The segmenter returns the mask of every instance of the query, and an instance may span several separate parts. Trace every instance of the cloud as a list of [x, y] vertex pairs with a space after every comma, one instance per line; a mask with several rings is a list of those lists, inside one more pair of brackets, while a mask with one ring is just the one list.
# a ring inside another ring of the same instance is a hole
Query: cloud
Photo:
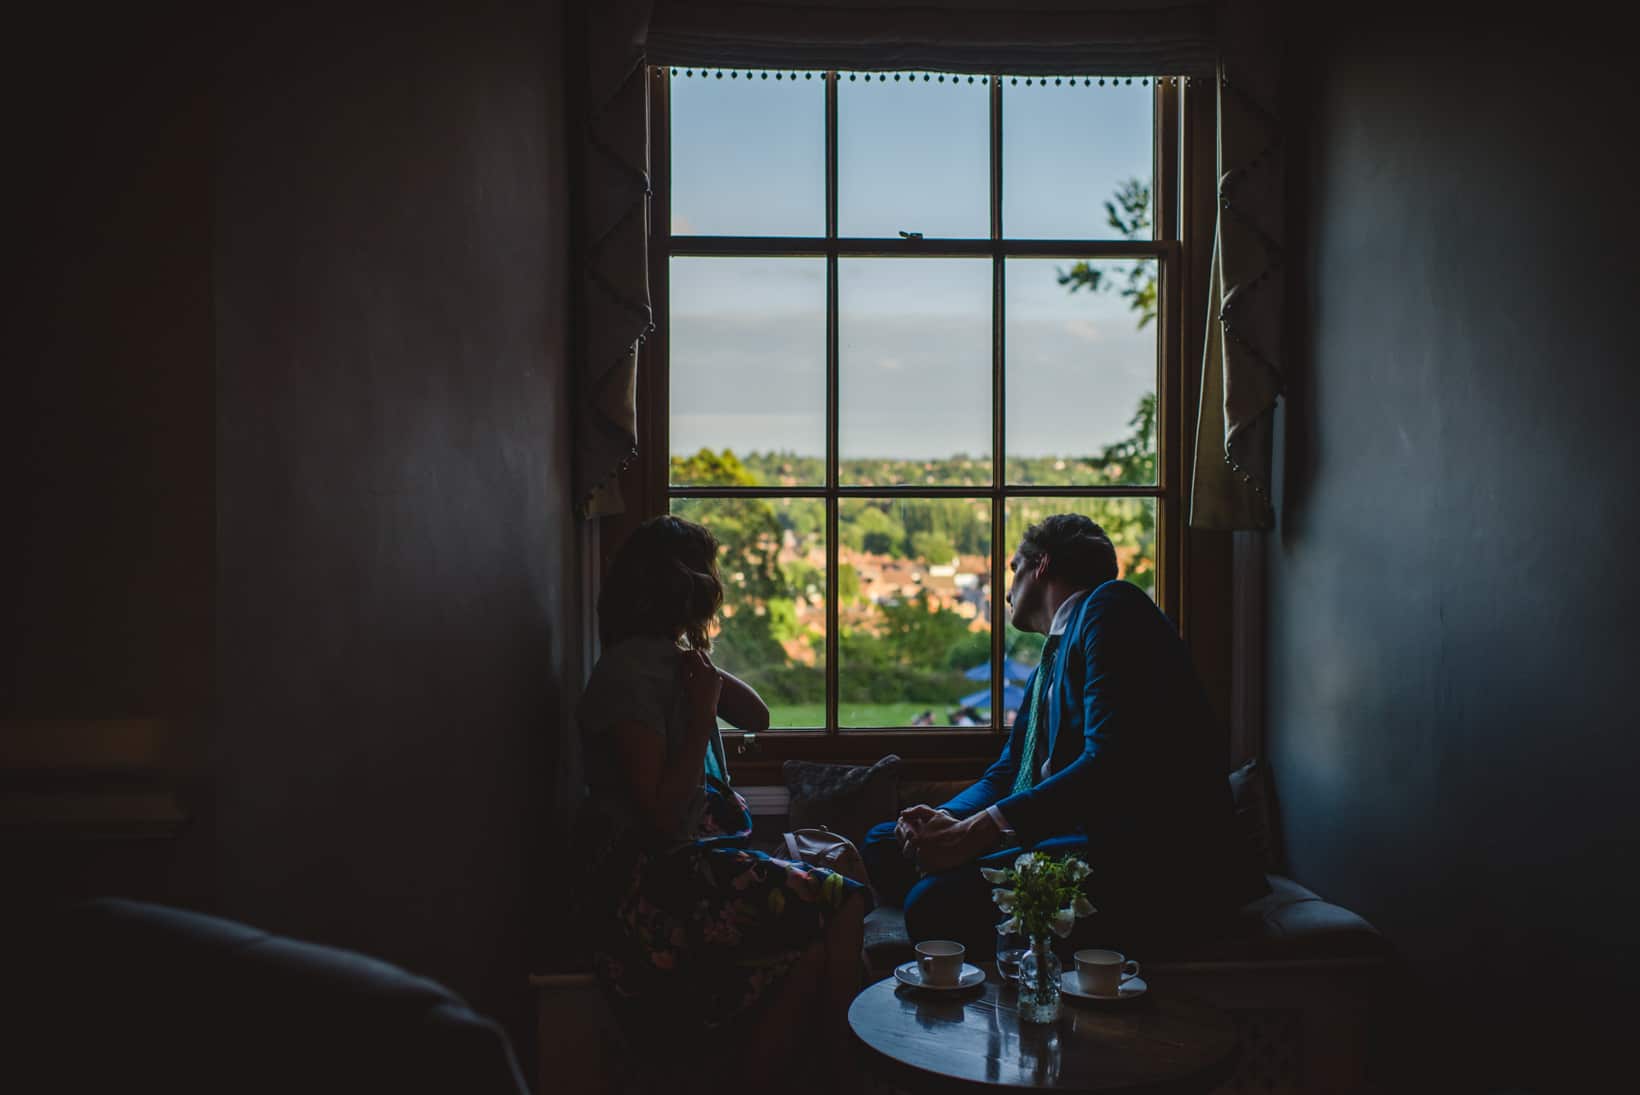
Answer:
[[[991, 327], [988, 313], [850, 317], [841, 330], [839, 407], [841, 440], [844, 456], [916, 457], [988, 450], [991, 434]], [[824, 328], [820, 314], [784, 312], [741, 297], [728, 309], [672, 316], [669, 342], [672, 356], [671, 407], [675, 444], [687, 438], [688, 447], [793, 448], [817, 452], [823, 437], [825, 399]], [[1138, 331], [1127, 317], [1106, 322], [1074, 318], [1010, 318], [1008, 339], [1009, 433], [1015, 453], [1085, 453], [1125, 435], [1138, 397], [1156, 384], [1155, 330]], [[1097, 345], [1065, 329], [1073, 323], [1099, 327]], [[1046, 395], [1047, 403], [1031, 401], [1033, 393]]]
[[695, 227], [688, 217], [680, 214], [673, 214], [671, 222], [671, 233], [675, 235], [696, 235]]
[[1066, 334], [1083, 341], [1092, 342], [1102, 341], [1103, 333], [1097, 324], [1085, 319], [1076, 319], [1065, 322], [1063, 330]]

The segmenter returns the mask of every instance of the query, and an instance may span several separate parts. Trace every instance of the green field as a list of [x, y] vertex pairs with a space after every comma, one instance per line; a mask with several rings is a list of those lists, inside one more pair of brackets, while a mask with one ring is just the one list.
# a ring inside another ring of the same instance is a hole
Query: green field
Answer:
[[[840, 711], [844, 724], [878, 727], [911, 727], [911, 720], [923, 711], [932, 710], [936, 721], [936, 728], [945, 725], [946, 710], [942, 706], [925, 703], [903, 703], [845, 705]], [[789, 728], [818, 728], [825, 724], [825, 704], [771, 704], [771, 725], [772, 729]]]

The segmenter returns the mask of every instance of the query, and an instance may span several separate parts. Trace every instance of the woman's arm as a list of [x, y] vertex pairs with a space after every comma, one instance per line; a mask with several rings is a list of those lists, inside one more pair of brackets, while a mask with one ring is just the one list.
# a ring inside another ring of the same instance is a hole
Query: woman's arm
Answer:
[[717, 714], [737, 729], [751, 733], [761, 733], [767, 731], [770, 725], [770, 710], [752, 687], [720, 668], [719, 673], [722, 679], [722, 689], [718, 704]]
[[635, 721], [616, 722], [611, 729], [635, 801], [655, 829], [665, 831], [671, 828], [683, 807], [703, 779], [705, 753], [716, 724], [716, 713], [722, 689], [722, 680], [705, 655], [690, 652], [682, 655], [687, 727], [683, 747], [667, 759], [664, 739], [649, 727]]

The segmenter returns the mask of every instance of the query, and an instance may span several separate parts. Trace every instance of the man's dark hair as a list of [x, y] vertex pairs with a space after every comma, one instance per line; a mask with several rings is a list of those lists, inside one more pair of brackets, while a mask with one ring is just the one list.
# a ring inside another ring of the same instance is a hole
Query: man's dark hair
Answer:
[[1046, 576], [1079, 588], [1093, 588], [1117, 577], [1118, 569], [1114, 546], [1103, 529], [1086, 516], [1069, 513], [1052, 515], [1026, 529], [1018, 550], [1025, 564], [1034, 565], [1045, 555], [1050, 559]]

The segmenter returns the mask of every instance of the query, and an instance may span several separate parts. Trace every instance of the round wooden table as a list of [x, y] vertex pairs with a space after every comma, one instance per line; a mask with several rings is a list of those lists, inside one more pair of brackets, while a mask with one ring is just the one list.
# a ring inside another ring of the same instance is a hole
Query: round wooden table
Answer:
[[1205, 1093], [1230, 1078], [1238, 1041], [1230, 1017], [1208, 1004], [1151, 987], [1144, 997], [1123, 1003], [1099, 1004], [1065, 996], [1059, 1022], [1045, 1025], [1019, 1023], [1014, 987], [1002, 984], [993, 966], [988, 965], [986, 983], [967, 990], [933, 991], [911, 989], [890, 977], [863, 990], [849, 1007], [849, 1022], [873, 1069], [894, 1085], [917, 1091], [951, 1091], [1008, 1088], [1094, 1093]]

